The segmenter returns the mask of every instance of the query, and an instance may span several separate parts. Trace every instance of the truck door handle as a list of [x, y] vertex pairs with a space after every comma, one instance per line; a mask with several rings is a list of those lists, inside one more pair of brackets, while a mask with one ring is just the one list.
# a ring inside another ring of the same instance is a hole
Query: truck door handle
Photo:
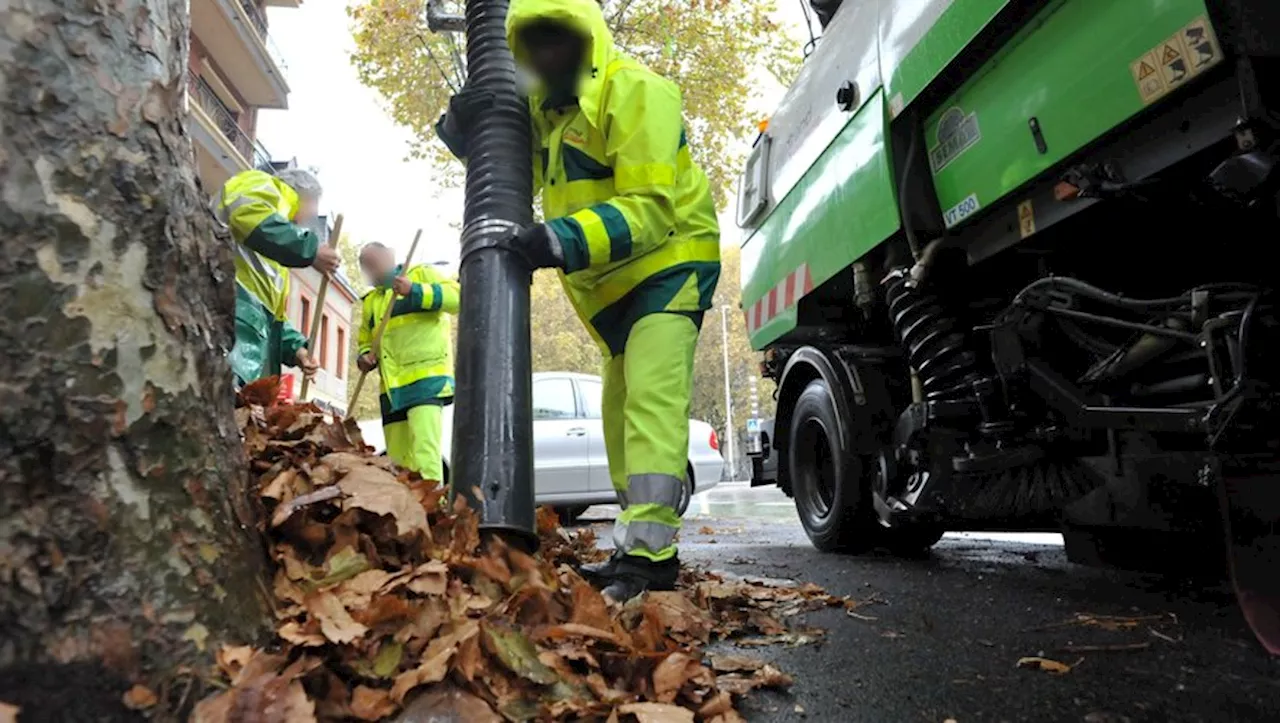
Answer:
[[567, 430], [566, 436], [570, 436], [579, 437], [584, 436], [586, 432], [585, 428], [578, 427]]

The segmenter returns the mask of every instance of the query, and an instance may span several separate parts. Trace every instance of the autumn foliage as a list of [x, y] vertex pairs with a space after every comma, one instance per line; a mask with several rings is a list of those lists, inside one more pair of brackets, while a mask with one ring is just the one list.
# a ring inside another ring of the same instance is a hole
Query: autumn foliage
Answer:
[[[723, 206], [741, 166], [743, 141], [753, 136], [758, 120], [750, 102], [758, 96], [761, 83], [788, 83], [798, 70], [802, 46], [774, 21], [775, 0], [608, 0], [601, 5], [618, 46], [660, 74], [676, 82], [682, 90], [692, 153], [708, 174], [719, 206]], [[413, 155], [445, 162], [448, 156], [436, 140], [433, 128], [451, 93], [460, 88], [467, 74], [463, 40], [454, 34], [430, 32], [421, 0], [366, 0], [349, 6], [356, 49], [351, 57], [362, 82], [386, 99], [391, 117], [414, 132]], [[446, 11], [461, 12], [461, 2], [445, 2]]]
[[277, 640], [267, 647], [222, 647], [215, 660], [227, 687], [199, 703], [192, 719], [200, 723], [379, 720], [415, 707], [472, 721], [537, 720], [738, 721], [735, 698], [761, 686], [786, 687], [790, 678], [768, 664], [742, 657], [704, 655], [703, 646], [716, 639], [747, 636], [766, 644], [789, 633], [781, 620], [813, 607], [849, 604], [812, 586], [792, 589], [686, 570], [676, 592], [651, 593], [624, 606], [610, 603], [576, 573], [576, 564], [602, 557], [590, 528], [572, 534], [559, 527], [549, 509], [538, 512], [540, 551], [532, 555], [496, 539], [482, 540], [475, 517], [465, 504], [448, 505], [446, 491], [367, 453], [354, 426], [333, 422], [311, 405], [273, 405], [272, 379], [245, 389], [237, 415], [261, 503], [261, 527], [275, 563], [272, 591], [276, 604]]

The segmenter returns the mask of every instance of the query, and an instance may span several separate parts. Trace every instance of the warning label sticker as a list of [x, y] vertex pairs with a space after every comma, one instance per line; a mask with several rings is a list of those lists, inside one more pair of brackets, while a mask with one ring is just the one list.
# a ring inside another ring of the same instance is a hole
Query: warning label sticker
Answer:
[[1205, 16], [1200, 16], [1145, 54], [1131, 63], [1131, 73], [1144, 104], [1149, 104], [1179, 87], [1222, 59], [1221, 53], [1212, 29]]
[[1149, 52], [1131, 64], [1131, 71], [1144, 104], [1149, 104], [1167, 92], [1167, 87], [1162, 75], [1157, 69], [1161, 67], [1156, 56], [1155, 52]]
[[1019, 203], [1018, 208], [1018, 214], [1020, 233], [1020, 237], [1024, 239], [1034, 234], [1036, 229], [1033, 204], [1031, 199], [1027, 199]]

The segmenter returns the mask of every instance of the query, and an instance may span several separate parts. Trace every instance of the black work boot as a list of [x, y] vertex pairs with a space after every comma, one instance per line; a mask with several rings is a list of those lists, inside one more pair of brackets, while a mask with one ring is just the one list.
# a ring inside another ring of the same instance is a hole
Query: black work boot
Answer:
[[648, 590], [674, 590], [679, 572], [679, 562], [677, 556], [661, 562], [654, 562], [642, 557], [631, 555], [620, 555], [612, 573], [601, 580], [605, 584], [602, 594], [613, 601], [623, 603]]
[[598, 586], [606, 584], [613, 574], [622, 555], [615, 549], [607, 560], [601, 562], [581, 564], [577, 570], [588, 582]]

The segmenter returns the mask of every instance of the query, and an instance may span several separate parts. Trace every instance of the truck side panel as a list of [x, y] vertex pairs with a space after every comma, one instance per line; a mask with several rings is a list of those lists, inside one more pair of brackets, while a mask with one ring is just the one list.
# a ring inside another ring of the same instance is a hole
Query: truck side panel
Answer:
[[879, 27], [881, 70], [891, 117], [897, 117], [950, 62], [955, 59], [1011, 0], [880, 0]]
[[886, 137], [886, 112], [883, 91], [877, 90], [802, 178], [742, 246], [743, 305], [752, 346], [759, 350], [796, 327], [796, 305], [803, 294], [847, 268], [850, 264], [898, 230], [900, 224]]
[[[1170, 92], [1185, 85], [1223, 57], [1207, 23], [1204, 0], [1067, 0], [1049, 5], [929, 117], [925, 129], [935, 187], [946, 224], [953, 227], [1055, 165]], [[1023, 236], [1034, 230], [1034, 219], [1030, 219]]]

